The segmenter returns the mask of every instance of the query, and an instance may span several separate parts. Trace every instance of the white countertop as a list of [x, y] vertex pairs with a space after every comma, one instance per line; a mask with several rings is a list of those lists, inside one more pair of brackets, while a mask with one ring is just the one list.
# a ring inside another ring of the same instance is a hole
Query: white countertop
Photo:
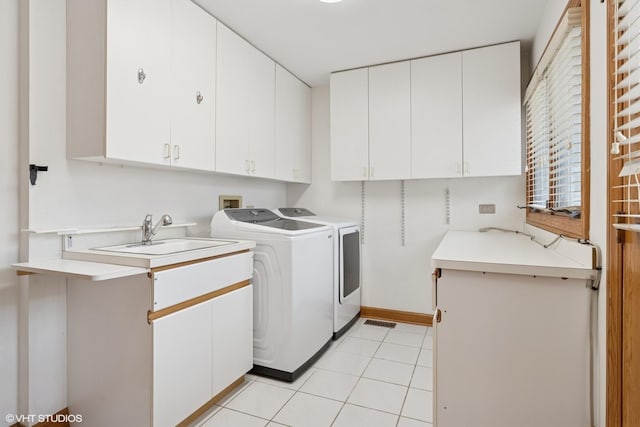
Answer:
[[32, 273], [75, 278], [93, 281], [99, 281], [131, 276], [148, 273], [153, 268], [194, 261], [249, 250], [255, 247], [255, 242], [241, 240], [227, 245], [180, 252], [163, 255], [155, 255], [118, 253], [89, 249], [63, 251], [62, 258], [34, 260], [27, 262], [13, 264], [12, 267], [19, 273]]
[[[133, 266], [133, 267], [152, 268], [192, 261], [199, 259], [208, 258], [227, 254], [251, 249], [255, 247], [255, 242], [244, 240], [238, 240], [230, 244], [226, 245], [160, 255], [137, 254], [105, 251], [94, 249], [66, 250], [61, 254], [64, 259]], [[210, 239], [213, 240], [222, 240], [220, 239]]]
[[448, 231], [432, 256], [432, 264], [435, 268], [511, 274], [533, 275], [568, 278], [591, 279], [595, 277], [595, 271], [592, 266], [583, 264], [567, 256], [552, 248], [544, 248], [524, 235], [497, 231], [478, 232], [474, 231]]

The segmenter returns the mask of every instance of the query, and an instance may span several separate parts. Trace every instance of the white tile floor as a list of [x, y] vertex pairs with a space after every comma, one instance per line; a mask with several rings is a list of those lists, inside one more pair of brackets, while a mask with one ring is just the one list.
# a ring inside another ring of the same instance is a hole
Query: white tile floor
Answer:
[[433, 378], [432, 357], [432, 337], [431, 328], [400, 323], [393, 329], [363, 324], [366, 319], [361, 319], [339, 340], [333, 343], [329, 350], [303, 375], [293, 383], [288, 383], [247, 374], [244, 383], [222, 400], [200, 422], [199, 427], [242, 427], [263, 426], [324, 427], [431, 427]]

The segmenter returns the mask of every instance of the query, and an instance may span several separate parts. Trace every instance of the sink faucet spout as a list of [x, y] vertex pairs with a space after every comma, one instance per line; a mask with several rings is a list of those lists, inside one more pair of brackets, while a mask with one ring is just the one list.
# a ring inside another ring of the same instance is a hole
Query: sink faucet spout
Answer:
[[170, 215], [164, 214], [155, 226], [153, 226], [152, 215], [148, 213], [143, 220], [142, 229], [143, 235], [141, 244], [146, 245], [151, 245], [153, 236], [157, 233], [158, 229], [162, 226], [167, 226], [172, 224], [172, 219]]

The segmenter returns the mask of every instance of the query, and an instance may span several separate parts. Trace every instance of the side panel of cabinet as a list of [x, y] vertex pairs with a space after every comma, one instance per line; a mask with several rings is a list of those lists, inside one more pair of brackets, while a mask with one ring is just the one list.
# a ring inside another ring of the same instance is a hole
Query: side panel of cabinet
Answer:
[[300, 82], [298, 89], [299, 115], [297, 119], [298, 127], [299, 137], [295, 152], [294, 167], [294, 181], [311, 184], [311, 170], [312, 166], [311, 153], [311, 89]]
[[216, 170], [220, 172], [245, 175], [250, 173], [249, 152], [249, 130], [247, 124], [247, 111], [249, 62], [248, 53], [250, 45], [224, 25], [217, 22], [217, 79], [216, 83], [217, 93], [216, 118]]
[[287, 181], [300, 181], [301, 179], [296, 172], [300, 165], [302, 156], [298, 157], [298, 153], [302, 153], [301, 147], [310, 143], [309, 115], [310, 111], [308, 87], [285, 69], [276, 64], [276, 178]]
[[133, 2], [126, 0], [109, 0], [107, 7], [107, 31], [106, 138], [106, 156], [112, 158], [160, 164], [169, 162], [164, 157], [164, 144], [170, 143], [170, 27], [170, 0], [141, 0]]
[[367, 68], [358, 69], [330, 74], [330, 89], [331, 179], [335, 181], [359, 181], [368, 179], [369, 153], [369, 72]]
[[232, 383], [251, 369], [253, 364], [253, 286], [250, 285], [212, 300], [213, 319], [212, 336], [213, 347], [212, 352], [212, 382], [213, 386], [212, 395], [216, 394]]
[[275, 62], [250, 45], [248, 55], [248, 85], [246, 109], [248, 122], [246, 124], [249, 134], [249, 154], [251, 175], [260, 177], [273, 178], [275, 173]]
[[369, 148], [370, 180], [401, 179], [411, 179], [410, 98], [410, 61], [396, 63], [382, 65], [369, 68]]
[[518, 175], [522, 173], [521, 147], [521, 109], [520, 50], [519, 42], [510, 43], [465, 51], [461, 54], [463, 58], [463, 125], [465, 176], [485, 176]]
[[212, 346], [211, 336], [212, 308], [212, 300], [174, 313], [153, 322], [153, 414], [154, 426], [174, 426], [192, 413], [211, 398], [211, 380], [212, 366], [211, 362]]
[[435, 56], [411, 61], [411, 130], [412, 152], [412, 178], [448, 178], [462, 175], [462, 54], [458, 52], [450, 54]]
[[214, 170], [215, 160], [215, 104], [216, 20], [189, 0], [172, 0], [172, 75], [171, 130], [172, 165], [204, 170]]

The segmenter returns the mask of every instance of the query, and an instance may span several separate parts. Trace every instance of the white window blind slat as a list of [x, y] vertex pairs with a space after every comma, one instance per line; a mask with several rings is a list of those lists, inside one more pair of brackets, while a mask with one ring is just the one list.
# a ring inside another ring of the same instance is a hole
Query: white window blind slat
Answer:
[[640, 0], [619, 0], [614, 3], [615, 10], [614, 19], [614, 79], [614, 107], [618, 110], [615, 115], [612, 156], [617, 160], [622, 160], [622, 167], [616, 171], [621, 180], [612, 186], [612, 190], [617, 191], [619, 196], [613, 201], [616, 205], [615, 210], [619, 211], [614, 215], [618, 224], [629, 224], [629, 220], [635, 221], [640, 216], [640, 150], [638, 146], [640, 140]]
[[543, 70], [539, 64], [535, 75], [527, 89], [525, 97], [525, 115], [527, 146], [526, 150], [527, 160], [528, 206], [539, 209], [549, 209], [556, 210], [569, 209], [573, 212], [581, 208], [581, 178], [582, 94], [582, 36], [580, 27], [581, 15], [579, 7], [568, 10], [563, 23], [563, 27], [557, 31], [548, 48], [551, 56], [543, 59]]

